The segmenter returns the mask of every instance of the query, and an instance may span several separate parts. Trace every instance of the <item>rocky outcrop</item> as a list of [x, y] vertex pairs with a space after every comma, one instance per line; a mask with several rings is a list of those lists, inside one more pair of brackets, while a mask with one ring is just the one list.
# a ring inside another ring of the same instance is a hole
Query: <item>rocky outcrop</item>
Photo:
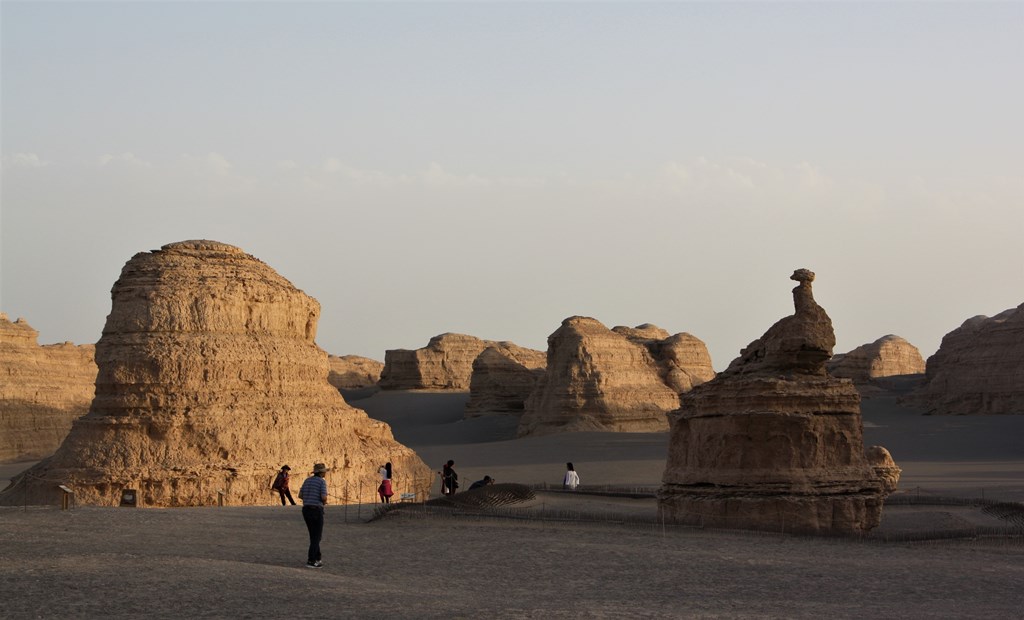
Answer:
[[829, 361], [827, 368], [830, 375], [842, 378], [848, 378], [859, 384], [866, 384], [875, 379], [888, 377], [919, 374], [925, 372], [925, 362], [918, 349], [901, 337], [894, 335], [887, 335], [871, 343], [860, 346], [845, 354], [837, 354]]
[[865, 450], [865, 455], [869, 464], [877, 476], [883, 483], [883, 490], [886, 495], [890, 494], [897, 488], [902, 469], [896, 464], [888, 450], [881, 446], [871, 446]]
[[333, 502], [370, 496], [381, 462], [394, 463], [396, 492], [426, 497], [433, 477], [430, 470], [411, 450], [395, 441], [388, 426], [349, 406], [328, 380], [328, 356], [315, 344], [319, 304], [269, 267], [236, 247], [212, 241], [185, 241], [133, 256], [112, 288], [112, 308], [95, 351], [99, 371], [95, 396], [88, 414], [75, 421], [69, 435], [53, 455], [15, 479], [0, 497], [0, 504], [55, 503], [58, 483], [73, 488], [78, 504], [115, 505], [129, 488], [143, 506], [194, 506], [215, 504], [220, 492], [228, 505], [268, 503], [271, 479], [282, 463], [289, 463], [300, 480], [316, 461], [326, 463]]
[[0, 461], [36, 460], [52, 453], [68, 433], [74, 420], [87, 412], [94, 395], [97, 371], [93, 345], [76, 345], [68, 343], [38, 346], [38, 334], [23, 318], [11, 323], [6, 314], [0, 313]]
[[1024, 304], [991, 317], [977, 316], [967, 320], [960, 327], [945, 335], [937, 352], [927, 359], [925, 384], [908, 399], [927, 409], [929, 413], [963, 415], [986, 414], [1024, 414]]
[[470, 386], [470, 397], [465, 410], [465, 417], [469, 418], [492, 414], [521, 414], [524, 409], [524, 404], [539, 379], [544, 373], [547, 358], [545, 352], [519, 347], [511, 343], [504, 342], [488, 347], [474, 360]]
[[458, 390], [465, 391], [470, 389], [473, 361], [488, 347], [499, 343], [457, 333], [445, 333], [432, 338], [426, 347], [414, 350], [399, 349], [386, 351], [384, 366], [378, 386], [383, 389], [396, 390], [427, 389]]
[[[629, 328], [620, 327], [610, 330], [593, 318], [575, 316], [567, 319], [548, 339], [547, 369], [527, 401], [518, 431], [521, 436], [567, 431], [657, 432], [667, 430], [668, 424], [665, 414], [679, 406], [678, 392], [665, 381], [675, 362], [659, 358], [663, 351], [679, 353], [665, 331], [651, 325]], [[676, 383], [684, 383], [676, 377]]]
[[811, 285], [815, 274], [800, 269], [791, 276], [800, 283], [793, 291], [796, 313], [777, 322], [763, 336], [746, 347], [725, 372], [681, 396], [681, 407], [672, 413], [669, 452], [659, 497], [659, 510], [666, 521], [720, 527], [802, 532], [862, 532], [879, 525], [884, 496], [894, 487], [899, 473], [891, 459], [886, 464], [878, 455], [870, 461], [864, 450], [859, 394], [850, 380], [829, 377], [825, 366], [835, 342], [830, 318], [814, 300]]
[[330, 384], [339, 389], [354, 389], [367, 387], [375, 385], [379, 381], [384, 364], [373, 359], [352, 355], [340, 356], [328, 355], [329, 369], [328, 380]]
[[683, 332], [671, 336], [663, 329], [648, 323], [633, 328], [622, 326], [613, 327], [612, 331], [626, 337], [631, 341], [645, 347], [655, 361], [662, 380], [677, 393], [689, 391], [694, 387], [710, 380], [716, 376], [706, 344], [698, 338], [688, 333]]

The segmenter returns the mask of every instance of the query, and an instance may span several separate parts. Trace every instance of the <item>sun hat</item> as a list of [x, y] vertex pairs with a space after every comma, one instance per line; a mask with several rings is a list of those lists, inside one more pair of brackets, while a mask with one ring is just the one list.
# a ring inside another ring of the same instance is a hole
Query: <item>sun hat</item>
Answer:
[[292, 469], [287, 465], [284, 465], [281, 469], [284, 470], [288, 470]]
[[324, 463], [317, 463], [314, 465], [313, 472], [314, 474], [319, 473], [327, 473], [328, 469]]

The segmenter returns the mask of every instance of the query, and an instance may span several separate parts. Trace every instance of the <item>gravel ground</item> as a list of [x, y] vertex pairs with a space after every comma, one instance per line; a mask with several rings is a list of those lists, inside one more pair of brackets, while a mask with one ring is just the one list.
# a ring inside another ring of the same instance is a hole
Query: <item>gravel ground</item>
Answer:
[[[368, 523], [375, 506], [328, 506], [323, 547], [324, 569], [304, 568], [307, 537], [299, 508], [274, 506], [176, 509], [0, 507], [0, 618], [190, 618], [340, 617], [347, 618], [837, 618], [890, 617], [931, 618], [1024, 618], [1024, 544], [1019, 537], [901, 543], [676, 528], [630, 522], [656, 513], [653, 500], [542, 493], [522, 510], [553, 510], [609, 519], [603, 522], [486, 517], [442, 510], [397, 510]], [[559, 484], [566, 460], [575, 462], [585, 485], [658, 486], [668, 434], [575, 433], [515, 440], [515, 422], [505, 417], [462, 419], [466, 394], [381, 393], [352, 403], [393, 425], [397, 438], [416, 450], [433, 467], [453, 457], [465, 485], [487, 473], [502, 482]], [[900, 493], [1024, 501], [1024, 416], [961, 419], [914, 416], [888, 398], [865, 402], [866, 443], [886, 444], [904, 470]], [[891, 535], [1001, 525], [1002, 521], [971, 506], [887, 505], [879, 532]], [[0, 466], [0, 481], [27, 467], [23, 463]]]
[[610, 618], [728, 617], [732, 618], [977, 617], [1019, 618], [1024, 610], [1024, 547], [1019, 539], [899, 544], [623, 524], [524, 520], [398, 510], [367, 524], [372, 508], [330, 506], [327, 512], [323, 547], [324, 569], [304, 568], [307, 537], [298, 507], [247, 507], [183, 509], [79, 508], [68, 511], [42, 507], [0, 508], [0, 580], [5, 593], [2, 617], [195, 617]]

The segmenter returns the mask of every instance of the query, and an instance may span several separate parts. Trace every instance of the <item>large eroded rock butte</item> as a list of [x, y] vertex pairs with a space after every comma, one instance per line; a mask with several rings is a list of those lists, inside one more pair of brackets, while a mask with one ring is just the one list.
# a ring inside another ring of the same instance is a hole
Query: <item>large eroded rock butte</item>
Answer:
[[856, 348], [845, 354], [837, 354], [828, 362], [827, 369], [830, 375], [841, 378], [848, 378], [859, 384], [869, 383], [873, 379], [889, 377], [920, 374], [925, 372], [925, 362], [918, 349], [901, 337], [894, 335], [887, 335], [875, 341]]
[[546, 365], [546, 352], [524, 348], [505, 341], [488, 347], [474, 360], [470, 386], [470, 398], [465, 407], [465, 417], [469, 418], [492, 414], [520, 414], [524, 411], [525, 402], [543, 373]]
[[[527, 401], [518, 431], [520, 436], [569, 431], [657, 432], [669, 429], [666, 413], [678, 407], [680, 388], [700, 381], [711, 368], [710, 357], [700, 341], [685, 333], [670, 337], [666, 331], [647, 323], [636, 328], [618, 327], [609, 329], [593, 318], [576, 316], [565, 319], [560, 327], [548, 339], [547, 368]], [[680, 361], [689, 359], [698, 360], [692, 369], [680, 368]]]
[[339, 356], [329, 355], [328, 359], [330, 371], [328, 378], [329, 383], [339, 389], [352, 389], [368, 387], [376, 385], [379, 380], [384, 365], [380, 362], [369, 358], [353, 355]]
[[864, 453], [859, 394], [850, 380], [830, 377], [824, 368], [836, 341], [830, 318], [814, 300], [811, 288], [814, 273], [801, 269], [791, 276], [800, 283], [793, 291], [796, 313], [777, 322], [763, 336], [746, 347], [725, 372], [681, 396], [681, 407], [670, 414], [671, 428], [669, 452], [659, 497], [659, 511], [670, 522], [718, 527], [780, 531], [853, 533], [866, 531], [880, 524], [883, 498], [894, 489], [900, 472], [885, 448], [875, 447]]
[[94, 345], [75, 345], [69, 342], [38, 346], [38, 333], [23, 318], [11, 323], [6, 314], [0, 313], [0, 462], [35, 460], [51, 455], [68, 433], [74, 420], [87, 412], [94, 396], [97, 370]]
[[936, 353], [927, 359], [926, 383], [908, 399], [926, 408], [929, 413], [962, 415], [985, 414], [1024, 414], [1024, 304], [1002, 312], [993, 317], [977, 316], [967, 320], [958, 328], [945, 335]]
[[289, 463], [298, 484], [318, 461], [332, 468], [327, 477], [334, 504], [372, 495], [378, 469], [386, 460], [394, 463], [396, 492], [426, 497], [433, 478], [431, 470], [409, 449], [394, 440], [389, 426], [348, 405], [328, 380], [327, 354], [314, 343], [320, 305], [269, 267], [236, 247], [212, 241], [185, 241], [133, 256], [112, 288], [112, 308], [95, 352], [99, 371], [95, 398], [87, 415], [76, 420], [67, 438], [55, 453], [15, 479], [0, 496], [3, 504], [47, 504], [59, 501], [58, 484], [72, 487], [78, 504], [117, 505], [125, 489], [135, 490], [141, 506], [195, 506], [215, 504], [221, 491], [226, 504], [265, 504], [271, 501], [269, 485], [280, 465]]
[[382, 389], [395, 390], [433, 389], [466, 391], [470, 389], [473, 362], [487, 347], [501, 344], [458, 333], [446, 333], [431, 338], [426, 347], [414, 350], [398, 349], [385, 351], [384, 367], [378, 384]]

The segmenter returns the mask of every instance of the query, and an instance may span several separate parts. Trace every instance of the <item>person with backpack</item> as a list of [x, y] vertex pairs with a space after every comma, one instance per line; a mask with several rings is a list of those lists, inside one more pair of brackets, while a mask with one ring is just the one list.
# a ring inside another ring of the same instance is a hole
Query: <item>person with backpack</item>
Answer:
[[294, 506], [296, 504], [291, 495], [289, 485], [290, 473], [289, 475], [290, 468], [288, 465], [284, 465], [276, 476], [271, 488], [279, 493], [282, 506], [286, 505], [286, 498]]

